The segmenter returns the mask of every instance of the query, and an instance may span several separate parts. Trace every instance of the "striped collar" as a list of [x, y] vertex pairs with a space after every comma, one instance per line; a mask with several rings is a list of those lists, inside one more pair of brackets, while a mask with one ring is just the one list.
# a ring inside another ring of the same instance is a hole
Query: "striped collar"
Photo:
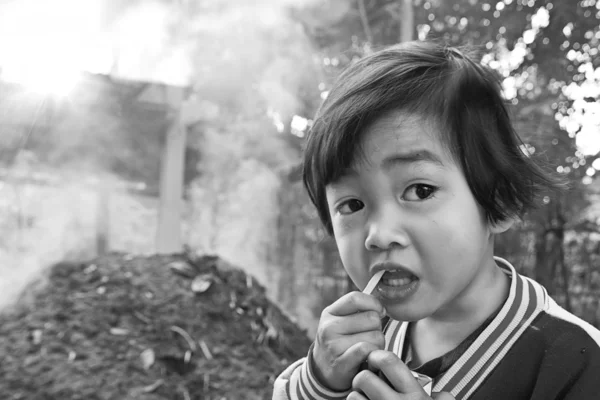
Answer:
[[[434, 382], [433, 392], [447, 391], [457, 399], [468, 399], [497, 365], [538, 314], [549, 307], [549, 298], [545, 289], [538, 283], [517, 273], [513, 266], [507, 261], [499, 257], [495, 257], [497, 264], [511, 279], [511, 283], [508, 297], [500, 311], [494, 319], [472, 344], [450, 368], [447, 372]], [[386, 327], [385, 332], [387, 350], [401, 356], [404, 343], [405, 336], [409, 323], [394, 320], [390, 320]]]

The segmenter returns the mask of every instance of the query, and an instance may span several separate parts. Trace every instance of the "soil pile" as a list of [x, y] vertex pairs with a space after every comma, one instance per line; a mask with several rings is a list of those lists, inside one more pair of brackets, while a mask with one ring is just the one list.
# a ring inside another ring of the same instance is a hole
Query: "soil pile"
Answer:
[[248, 275], [212, 255], [193, 259], [187, 255], [142, 257], [115, 254], [85, 263], [60, 263], [50, 269], [45, 284], [33, 285], [15, 307], [0, 316], [0, 399], [43, 399], [213, 399], [270, 399], [274, 378], [291, 362], [305, 355], [310, 344], [307, 335], [266, 298], [264, 288]]

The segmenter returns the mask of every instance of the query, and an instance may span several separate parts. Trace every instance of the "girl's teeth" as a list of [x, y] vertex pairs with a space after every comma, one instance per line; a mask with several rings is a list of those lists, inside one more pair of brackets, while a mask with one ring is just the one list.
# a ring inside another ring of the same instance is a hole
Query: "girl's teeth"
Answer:
[[410, 278], [402, 278], [400, 279], [387, 279], [383, 280], [383, 283], [389, 286], [401, 286], [409, 284], [413, 280]]

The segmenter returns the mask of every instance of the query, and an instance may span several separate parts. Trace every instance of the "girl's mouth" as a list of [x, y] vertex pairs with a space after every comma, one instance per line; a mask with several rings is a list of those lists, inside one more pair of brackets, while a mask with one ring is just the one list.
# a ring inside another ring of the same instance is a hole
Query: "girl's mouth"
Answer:
[[419, 284], [419, 279], [414, 275], [405, 271], [387, 271], [382, 277], [377, 288], [378, 294], [385, 299], [392, 300], [402, 300], [408, 297], [415, 292]]

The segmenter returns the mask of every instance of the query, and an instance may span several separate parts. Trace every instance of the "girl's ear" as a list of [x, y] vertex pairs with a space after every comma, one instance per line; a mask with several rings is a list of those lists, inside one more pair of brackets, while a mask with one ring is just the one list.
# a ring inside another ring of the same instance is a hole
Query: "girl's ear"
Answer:
[[507, 231], [508, 230], [515, 224], [517, 217], [506, 217], [508, 218], [492, 223], [490, 223], [490, 227], [491, 233], [495, 234], [499, 234]]

